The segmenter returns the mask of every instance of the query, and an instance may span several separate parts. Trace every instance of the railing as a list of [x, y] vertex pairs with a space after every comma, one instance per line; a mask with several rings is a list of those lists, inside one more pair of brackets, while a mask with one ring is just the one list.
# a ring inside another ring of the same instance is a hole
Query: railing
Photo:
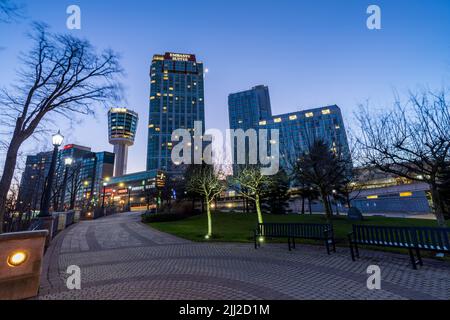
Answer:
[[3, 229], [5, 233], [16, 232], [24, 231], [29, 230], [30, 226], [34, 221], [36, 217], [36, 213], [29, 211], [30, 212], [21, 213], [17, 212], [11, 213], [7, 213], [5, 216], [4, 223], [4, 227]]

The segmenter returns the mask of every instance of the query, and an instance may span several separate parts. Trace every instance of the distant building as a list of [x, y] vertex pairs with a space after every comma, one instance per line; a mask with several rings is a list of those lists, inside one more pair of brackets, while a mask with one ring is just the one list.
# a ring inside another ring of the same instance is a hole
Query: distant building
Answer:
[[269, 118], [259, 121], [258, 127], [266, 129], [279, 129], [279, 135], [280, 166], [289, 172], [292, 165], [301, 154], [308, 151], [311, 145], [316, 141], [320, 140], [329, 145], [331, 150], [342, 155], [346, 158], [350, 160], [350, 154], [346, 132], [340, 108], [335, 105], [330, 106], [305, 110], [273, 116]]
[[85, 155], [82, 160], [82, 164], [80, 178], [82, 182], [78, 198], [82, 201], [91, 201], [97, 204], [100, 199], [104, 182], [109, 181], [113, 174], [114, 166], [115, 154], [110, 152], [99, 152], [95, 153], [94, 152]]
[[124, 108], [111, 108], [108, 113], [109, 142], [114, 146], [115, 161], [114, 176], [120, 176], [126, 174], [128, 153], [128, 147], [133, 145], [134, 143], [138, 120], [138, 114], [131, 110]]
[[[270, 118], [272, 114], [269, 91], [268, 87], [263, 85], [258, 85], [249, 90], [233, 93], [228, 96], [228, 101], [229, 121], [230, 129], [236, 130], [237, 129], [241, 129], [245, 131], [249, 129], [257, 129], [259, 121]], [[238, 168], [239, 167], [236, 163], [237, 155], [237, 144], [235, 143], [232, 151], [235, 161], [233, 167], [234, 174], [237, 174]], [[248, 142], [246, 142], [246, 150], [250, 149], [249, 148]], [[246, 162], [248, 162], [248, 155], [246, 158]]]
[[22, 175], [21, 180], [18, 197], [18, 209], [22, 211], [30, 209], [35, 210], [40, 210], [40, 204], [46, 178], [48, 174], [51, 162], [52, 152], [42, 152], [35, 155], [31, 155], [27, 156], [25, 169]]
[[129, 174], [118, 177], [114, 177], [110, 179], [105, 187], [105, 204], [125, 208], [128, 206], [128, 200], [130, 201], [130, 210], [145, 210], [156, 205], [160, 190], [164, 187], [165, 179], [165, 175], [162, 171], [154, 170], [146, 171]]
[[[55, 175], [55, 180], [54, 187], [56, 187], [56, 191], [60, 193], [63, 192], [62, 188], [63, 184], [64, 176], [66, 168], [65, 165], [65, 159], [70, 157], [73, 161], [71, 167], [66, 169], [69, 170], [68, 175], [70, 179], [69, 183], [66, 187], [64, 203], [68, 204], [72, 201], [79, 201], [81, 198], [81, 194], [80, 187], [76, 190], [72, 190], [75, 186], [80, 184], [81, 182], [71, 181], [73, 174], [75, 179], [80, 179], [80, 173], [75, 171], [81, 171], [82, 169], [84, 156], [91, 154], [91, 149], [92, 148], [75, 144], [66, 144], [58, 153], [58, 157]], [[57, 195], [59, 200], [59, 195]], [[72, 192], [74, 193], [72, 196]]]
[[[52, 201], [52, 206], [57, 202], [59, 208], [67, 207], [72, 202], [76, 205], [80, 205], [83, 201], [92, 200], [98, 201], [99, 195], [103, 181], [107, 180], [113, 175], [114, 161], [114, 154], [109, 152], [101, 152], [95, 153], [88, 147], [72, 144], [68, 144], [59, 151], [55, 171], [55, 176]], [[19, 191], [19, 210], [39, 210], [42, 195], [46, 178], [47, 178], [52, 158], [52, 152], [42, 152], [35, 155], [28, 155], [25, 170], [22, 176]], [[66, 168], [65, 163], [65, 158], [73, 158], [72, 166]], [[65, 170], [67, 169], [68, 179], [65, 192], [63, 191]], [[64, 193], [64, 203], [58, 203], [63, 195]]]
[[[268, 87], [260, 85], [246, 91], [230, 94], [228, 100], [230, 129], [241, 129], [245, 131], [249, 129], [268, 129], [279, 129], [279, 141], [270, 138], [270, 143], [279, 143], [280, 167], [288, 172], [292, 169], [292, 165], [301, 154], [307, 151], [315, 141], [320, 140], [328, 144], [331, 150], [339, 152], [350, 160], [350, 153], [345, 128], [340, 108], [335, 105], [277, 115], [272, 115], [271, 106]], [[236, 176], [239, 167], [236, 163], [238, 154], [237, 144], [235, 139], [233, 154], [233, 171]], [[246, 141], [245, 156], [248, 164], [248, 141]]]
[[352, 195], [352, 205], [358, 208], [364, 213], [403, 213], [407, 214], [416, 213], [428, 213], [432, 212], [432, 204], [429, 185], [426, 183], [414, 181], [388, 173], [386, 173], [374, 168], [358, 168], [354, 170], [356, 177], [356, 181], [355, 190]]
[[228, 105], [230, 129], [241, 129], [246, 130], [251, 128], [255, 128], [255, 124], [264, 119], [271, 118], [272, 113], [268, 86], [258, 85], [249, 90], [230, 94], [228, 97]]
[[197, 134], [203, 134], [205, 127], [204, 92], [204, 70], [203, 63], [196, 60], [195, 54], [167, 53], [163, 55], [157, 54], [153, 56], [150, 71], [150, 96], [147, 159], [146, 170], [181, 171], [179, 166], [171, 162], [171, 153], [173, 145], [171, 138], [172, 132], [179, 128], [184, 128], [194, 134], [194, 121], [202, 121], [202, 132]]

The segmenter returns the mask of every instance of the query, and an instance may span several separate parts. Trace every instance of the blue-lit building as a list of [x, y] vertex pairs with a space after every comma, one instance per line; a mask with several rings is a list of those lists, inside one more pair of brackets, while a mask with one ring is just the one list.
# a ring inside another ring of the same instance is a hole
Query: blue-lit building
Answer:
[[34, 210], [39, 210], [42, 195], [46, 178], [48, 174], [52, 157], [52, 151], [48, 152], [43, 152], [33, 155], [28, 155], [26, 159], [25, 169], [22, 175], [20, 185], [18, 197], [18, 206], [19, 210], [25, 210], [29, 209]]
[[109, 181], [113, 174], [115, 154], [110, 152], [92, 152], [83, 156], [80, 177], [82, 183], [79, 193], [78, 198], [85, 202], [90, 200], [96, 203], [100, 200], [103, 183]]
[[[245, 131], [249, 129], [257, 129], [259, 121], [270, 118], [272, 114], [269, 91], [268, 87], [263, 85], [258, 85], [249, 90], [233, 93], [228, 96], [228, 101], [229, 121], [230, 129], [236, 130], [237, 129], [241, 129]], [[238, 153], [236, 140], [233, 149], [233, 159], [237, 159], [237, 153]], [[236, 175], [239, 169], [239, 165], [235, 164], [233, 166], [233, 171]], [[245, 143], [246, 151], [250, 147], [247, 140]], [[246, 162], [248, 162], [248, 157], [246, 157]]]
[[329, 145], [330, 149], [348, 159], [350, 159], [350, 155], [347, 137], [345, 128], [340, 108], [335, 105], [311, 109], [284, 114], [276, 115], [258, 122], [258, 128], [263, 129], [279, 129], [279, 135], [280, 166], [289, 172], [291, 164], [303, 153], [308, 151], [314, 142], [320, 140]]
[[205, 127], [204, 92], [204, 70], [203, 63], [196, 60], [195, 54], [167, 53], [163, 55], [153, 55], [150, 71], [150, 103], [148, 133], [147, 170], [177, 171], [177, 166], [171, 162], [171, 153], [173, 145], [171, 138], [172, 132], [180, 127], [186, 129], [194, 134], [194, 121], [203, 121], [202, 135]]
[[246, 130], [251, 128], [255, 128], [255, 124], [264, 119], [270, 118], [272, 114], [270, 101], [269, 90], [267, 86], [259, 85], [249, 90], [230, 94], [228, 97], [228, 101], [229, 119], [230, 129], [241, 129]]
[[[330, 149], [340, 153], [345, 157], [350, 158], [348, 143], [344, 124], [341, 112], [339, 107], [335, 105], [283, 114], [277, 115], [272, 115], [269, 91], [268, 86], [258, 85], [249, 90], [236, 93], [230, 94], [228, 98], [229, 119], [230, 129], [242, 129], [245, 131], [249, 129], [254, 129], [257, 131], [260, 129], [275, 129], [279, 130], [279, 142], [280, 162], [280, 166], [289, 172], [291, 164], [317, 140], [321, 140], [330, 145]], [[235, 139], [233, 154], [233, 163], [236, 163], [238, 150]], [[232, 167], [235, 175], [239, 167], [237, 164]], [[246, 152], [248, 153], [248, 142], [246, 140]], [[248, 161], [248, 154], [246, 155], [246, 161]]]

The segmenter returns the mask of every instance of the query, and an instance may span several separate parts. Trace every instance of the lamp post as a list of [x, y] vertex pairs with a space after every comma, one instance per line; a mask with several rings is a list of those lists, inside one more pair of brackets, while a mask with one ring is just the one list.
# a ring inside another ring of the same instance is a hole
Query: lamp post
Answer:
[[103, 193], [102, 204], [102, 208], [103, 210], [105, 205], [106, 189], [107, 184], [105, 181], [103, 184]]
[[132, 186], [128, 186], [128, 211], [132, 210], [131, 209], [131, 192]]
[[43, 198], [40, 212], [39, 217], [47, 217], [51, 216], [49, 212], [49, 208], [53, 182], [54, 178], [55, 169], [59, 146], [62, 144], [64, 138], [59, 131], [54, 135], [52, 137], [52, 143], [54, 147], [51, 164], [49, 170], [44, 190], [44, 196]]
[[72, 165], [73, 161], [74, 160], [70, 157], [66, 157], [64, 161], [65, 165], [65, 169], [64, 174], [63, 183], [60, 201], [60, 206], [59, 210], [62, 211], [64, 210], [65, 197], [67, 184], [68, 168]]

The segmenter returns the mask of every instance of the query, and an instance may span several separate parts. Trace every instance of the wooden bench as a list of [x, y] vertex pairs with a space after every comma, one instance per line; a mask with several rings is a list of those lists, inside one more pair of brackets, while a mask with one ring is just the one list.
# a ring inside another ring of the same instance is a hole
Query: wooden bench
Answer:
[[[406, 227], [384, 226], [362, 225], [353, 225], [353, 231], [348, 235], [351, 258], [355, 262], [355, 256], [359, 259], [358, 245], [362, 245], [386, 247], [391, 247], [408, 249], [413, 269], [417, 269], [417, 264], [423, 265], [422, 259], [420, 253], [421, 250], [432, 251], [439, 253], [450, 253], [450, 245], [449, 240], [450, 236], [450, 228], [424, 227]], [[417, 256], [415, 260], [414, 251]]]
[[261, 245], [260, 237], [277, 238], [288, 238], [288, 249], [295, 248], [295, 239], [307, 239], [324, 241], [328, 255], [330, 252], [330, 244], [332, 247], [334, 252], [336, 252], [333, 228], [331, 224], [296, 223], [264, 223], [256, 225], [258, 226], [254, 231], [254, 238], [255, 250]]

